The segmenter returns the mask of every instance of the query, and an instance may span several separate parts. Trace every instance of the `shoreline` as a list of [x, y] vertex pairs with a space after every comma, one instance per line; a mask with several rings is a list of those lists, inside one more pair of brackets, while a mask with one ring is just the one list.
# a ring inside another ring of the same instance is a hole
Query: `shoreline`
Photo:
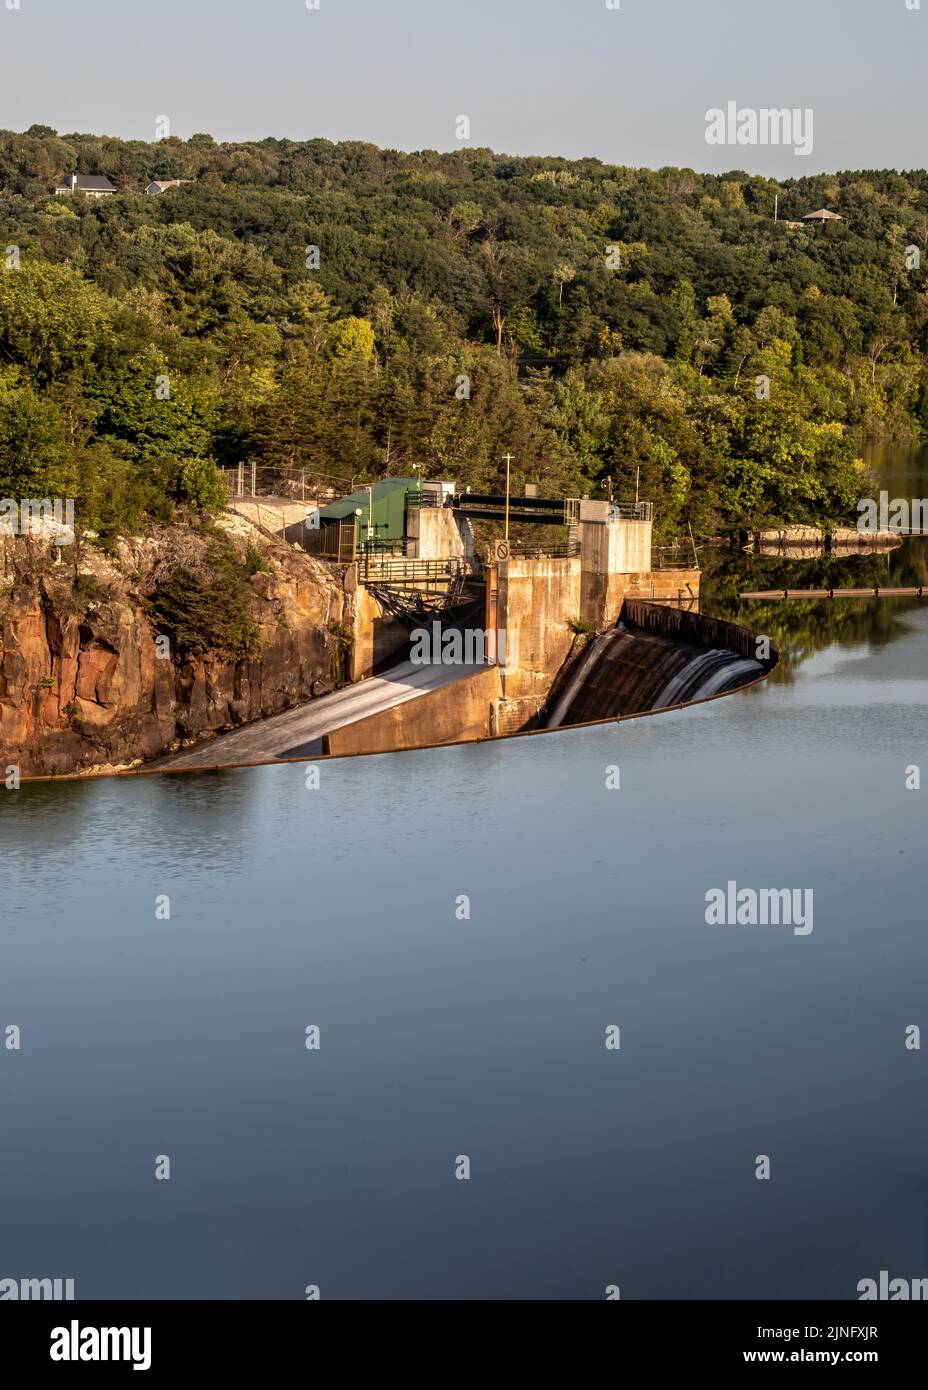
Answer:
[[424, 743], [392, 750], [376, 749], [365, 751], [318, 754], [292, 758], [276, 757], [245, 761], [230, 761], [194, 767], [157, 767], [145, 764], [135, 767], [22, 777], [20, 785], [63, 782], [79, 782], [146, 777], [191, 775], [270, 766], [296, 765], [367, 757], [392, 756], [435, 749], [461, 747], [549, 735], [567, 734], [576, 730], [607, 726], [699, 707], [733, 696], [761, 685], [779, 666], [779, 654], [769, 670], [732, 690], [651, 710], [564, 725], [554, 728], [532, 729], [468, 739]]

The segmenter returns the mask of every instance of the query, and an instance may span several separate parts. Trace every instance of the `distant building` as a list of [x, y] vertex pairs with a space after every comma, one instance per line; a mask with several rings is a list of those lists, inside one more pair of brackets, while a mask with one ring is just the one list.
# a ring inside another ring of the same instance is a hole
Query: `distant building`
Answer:
[[114, 195], [117, 191], [116, 187], [106, 176], [78, 174], [67, 175], [56, 187], [54, 191], [56, 195], [68, 195], [76, 193], [82, 193], [88, 197], [99, 198]]
[[157, 195], [162, 193], [168, 189], [193, 182], [193, 180], [187, 179], [162, 179], [154, 181], [148, 185], [145, 191], [147, 195]]
[[832, 220], [844, 220], [841, 216], [832, 212], [827, 209], [823, 208], [803, 216], [803, 222], [824, 222]]
[[407, 499], [410, 493], [418, 497], [420, 484], [415, 477], [389, 477], [352, 493], [321, 508], [308, 531], [311, 552], [344, 562], [352, 562], [359, 550], [369, 543], [387, 551], [395, 549], [402, 553], [406, 527]]

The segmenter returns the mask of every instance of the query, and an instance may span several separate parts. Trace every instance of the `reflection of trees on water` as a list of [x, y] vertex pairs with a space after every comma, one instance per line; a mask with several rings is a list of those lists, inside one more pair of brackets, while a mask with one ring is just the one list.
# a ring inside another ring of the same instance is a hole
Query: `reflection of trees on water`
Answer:
[[928, 587], [928, 538], [912, 538], [890, 553], [842, 557], [820, 556], [814, 559], [794, 560], [731, 551], [703, 550], [701, 610], [709, 615], [738, 622], [770, 637], [780, 649], [781, 663], [772, 679], [789, 681], [805, 659], [833, 643], [855, 644], [867, 641], [877, 645], [894, 640], [907, 630], [899, 617], [928, 601], [915, 598], [801, 601], [765, 603], [739, 601], [739, 592], [793, 588]]
[[274, 836], [287, 812], [286, 801], [255, 795], [255, 774], [219, 771], [193, 775], [95, 780], [68, 780], [23, 784], [19, 791], [4, 791], [0, 783], [0, 833], [8, 866], [24, 883], [38, 882], [53, 869], [66, 888], [68, 872], [80, 873], [97, 862], [99, 844], [119, 843], [124, 871], [133, 875], [146, 866], [169, 865], [178, 845], [183, 845], [185, 864], [190, 872], [235, 872], [242, 864], [242, 844], [262, 834]]

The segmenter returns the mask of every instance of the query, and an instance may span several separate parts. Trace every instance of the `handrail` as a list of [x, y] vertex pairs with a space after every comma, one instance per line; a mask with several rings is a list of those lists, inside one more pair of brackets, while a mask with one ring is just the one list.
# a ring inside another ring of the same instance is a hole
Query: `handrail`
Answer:
[[[580, 544], [578, 540], [533, 545], [529, 543], [510, 542], [510, 555], [514, 558], [571, 558], [580, 554]], [[492, 563], [494, 559], [492, 551], [488, 549], [487, 554], [488, 561]]]
[[378, 556], [363, 552], [358, 559], [358, 577], [363, 584], [371, 580], [378, 582], [399, 582], [456, 578], [464, 571], [464, 560], [458, 557], [439, 559], [421, 559], [414, 557], [402, 557]]
[[633, 503], [610, 503], [610, 507], [617, 520], [653, 521], [653, 501], [640, 501]]

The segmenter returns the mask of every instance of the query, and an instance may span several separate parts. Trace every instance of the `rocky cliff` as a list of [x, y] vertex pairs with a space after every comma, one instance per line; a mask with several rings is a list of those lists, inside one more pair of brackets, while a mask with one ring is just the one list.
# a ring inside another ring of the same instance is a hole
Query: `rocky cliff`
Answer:
[[253, 654], [241, 659], [208, 651], [195, 655], [166, 649], [150, 599], [160, 580], [181, 562], [188, 567], [202, 563], [207, 540], [196, 532], [177, 527], [121, 542], [106, 552], [91, 539], [57, 550], [52, 544], [22, 537], [0, 539], [0, 771], [15, 765], [23, 776], [131, 766], [182, 744], [285, 709], [344, 683], [352, 602], [337, 572], [294, 547], [275, 542], [236, 518], [221, 523], [237, 557], [247, 553], [259, 567], [242, 582], [250, 621], [256, 629]]

